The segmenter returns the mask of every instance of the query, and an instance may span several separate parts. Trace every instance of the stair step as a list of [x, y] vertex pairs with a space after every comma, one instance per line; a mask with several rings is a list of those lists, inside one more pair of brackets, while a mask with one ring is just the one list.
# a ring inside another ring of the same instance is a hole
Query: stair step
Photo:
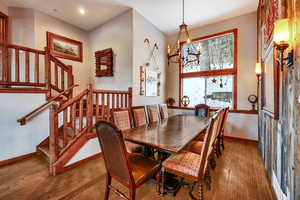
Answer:
[[49, 162], [50, 156], [49, 144], [44, 145], [40, 146], [37, 148], [37, 152], [41, 154], [47, 161], [48, 162]]

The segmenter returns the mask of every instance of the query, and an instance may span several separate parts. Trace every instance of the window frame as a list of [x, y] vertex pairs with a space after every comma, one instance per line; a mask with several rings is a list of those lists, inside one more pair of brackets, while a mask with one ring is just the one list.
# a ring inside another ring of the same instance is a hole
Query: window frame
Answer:
[[[183, 73], [183, 69], [181, 63], [180, 61], [179, 63], [179, 106], [181, 107], [182, 105], [181, 100], [183, 92], [183, 79], [186, 78], [215, 76], [226, 75], [233, 75], [233, 105], [232, 109], [237, 109], [237, 93], [238, 85], [237, 81], [238, 76], [238, 72], [237, 68], [238, 64], [238, 29], [236, 28], [237, 29], [232, 29], [225, 31], [200, 37], [194, 38], [191, 41], [193, 42], [211, 38], [228, 34], [233, 33], [234, 37], [234, 61], [233, 68], [229, 69], [213, 70], [208, 70], [204, 71], [196, 72]], [[182, 42], [181, 41], [180, 46], [181, 52], [182, 50], [182, 46], [187, 42]]]

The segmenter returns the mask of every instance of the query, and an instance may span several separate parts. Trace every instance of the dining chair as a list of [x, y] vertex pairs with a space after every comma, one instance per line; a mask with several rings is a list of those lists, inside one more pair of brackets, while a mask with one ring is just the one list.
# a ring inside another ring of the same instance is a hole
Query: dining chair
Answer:
[[145, 106], [136, 106], [131, 108], [132, 112], [132, 113], [134, 124], [135, 127], [139, 127], [147, 124], [147, 120]]
[[159, 106], [161, 119], [167, 119], [169, 117], [168, 113], [168, 109], [167, 104], [160, 104]]
[[[216, 153], [217, 157], [219, 156], [219, 144], [218, 140], [220, 132], [221, 125], [224, 112], [224, 109], [221, 109], [217, 111], [213, 117], [217, 119], [216, 120], [214, 128], [215, 129], [217, 129], [213, 132], [216, 133], [212, 138], [213, 142], [214, 151], [209, 153]], [[184, 151], [188, 151], [201, 155], [204, 142], [204, 138], [203, 140], [194, 140], [187, 145], [184, 150]], [[214, 162], [213, 160], [212, 162]]]
[[[135, 200], [136, 198], [136, 189], [143, 184], [148, 181], [151, 177], [156, 176], [157, 184], [157, 192], [160, 193], [160, 175], [159, 171], [161, 167], [161, 164], [155, 160], [149, 159], [139, 154], [134, 153], [130, 154], [127, 153], [122, 133], [115, 125], [109, 122], [105, 121], [100, 121], [96, 123], [96, 130], [98, 138], [103, 155], [104, 160], [107, 173], [106, 176], [106, 187], [104, 200], [109, 200], [110, 189], [111, 190], [121, 197], [126, 199]], [[129, 197], [117, 189], [112, 185], [112, 179], [116, 180], [129, 189]]]
[[[206, 176], [206, 172], [208, 169], [208, 162], [209, 152], [211, 148], [212, 144], [212, 138], [214, 134], [216, 118], [212, 118], [210, 121], [210, 125], [207, 129], [205, 136], [204, 145], [202, 149], [201, 155], [186, 151], [186, 152], [179, 153], [171, 156], [162, 163], [162, 193], [164, 193], [164, 186], [165, 172], [170, 173], [193, 182], [190, 186], [189, 194], [192, 199], [196, 199], [202, 200], [204, 199], [203, 186], [204, 182], [210, 185], [210, 182], [205, 180]], [[192, 194], [193, 189], [196, 183], [198, 183], [199, 197], [197, 198]]]
[[149, 123], [158, 122], [159, 122], [159, 120], [160, 118], [158, 105], [154, 104], [156, 105], [147, 105], [147, 111], [148, 115]]
[[210, 107], [208, 105], [204, 104], [199, 104], [195, 106], [195, 115], [201, 117], [208, 117], [209, 115], [209, 111]]
[[[116, 109], [112, 109], [112, 115], [113, 121], [117, 128], [122, 132], [126, 132], [132, 129], [132, 117], [129, 108], [114, 108]], [[142, 147], [139, 145], [135, 144], [131, 142], [125, 141], [126, 147], [128, 152], [132, 153], [133, 152], [140, 152], [142, 151]]]

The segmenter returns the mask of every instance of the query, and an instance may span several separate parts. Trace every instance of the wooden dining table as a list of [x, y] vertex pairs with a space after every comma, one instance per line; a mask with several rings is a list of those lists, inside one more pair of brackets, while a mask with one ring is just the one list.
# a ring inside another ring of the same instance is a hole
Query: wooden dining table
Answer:
[[177, 115], [167, 118], [169, 119], [164, 119], [159, 122], [151, 123], [147, 125], [132, 129], [128, 131], [123, 133], [124, 140], [139, 144], [151, 147], [158, 150], [174, 154], [180, 151], [190, 142], [194, 139], [202, 132], [208, 127], [210, 118], [200, 118], [199, 116], [187, 115]]

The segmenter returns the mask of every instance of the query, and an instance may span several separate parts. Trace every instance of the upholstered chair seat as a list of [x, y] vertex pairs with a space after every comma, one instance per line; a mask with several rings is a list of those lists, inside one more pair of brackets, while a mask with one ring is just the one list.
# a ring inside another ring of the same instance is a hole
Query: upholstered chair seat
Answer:
[[160, 163], [154, 160], [150, 159], [147, 158], [140, 154], [132, 153], [130, 154], [128, 154], [128, 159], [130, 163], [132, 170], [133, 177], [136, 184], [138, 186], [142, 184], [148, 180], [152, 177], [155, 176], [160, 169]]
[[201, 161], [201, 156], [197, 154], [190, 152], [184, 152], [182, 153], [176, 154], [170, 157], [165, 161], [163, 162], [163, 166], [168, 172], [178, 176], [182, 176], [184, 173], [184, 177], [188, 178], [192, 180], [197, 181], [198, 179]]

